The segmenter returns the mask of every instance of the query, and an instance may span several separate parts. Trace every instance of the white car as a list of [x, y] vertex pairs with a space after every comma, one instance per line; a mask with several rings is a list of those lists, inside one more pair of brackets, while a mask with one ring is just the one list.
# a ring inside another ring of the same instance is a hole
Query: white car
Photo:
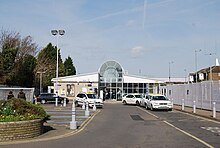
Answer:
[[173, 103], [167, 98], [163, 95], [159, 94], [148, 94], [147, 98], [146, 96], [147, 102], [147, 104], [146, 108], [149, 109], [153, 110], [156, 109], [163, 109], [172, 111], [173, 105]]
[[142, 97], [142, 95], [140, 94], [129, 94], [125, 95], [122, 99], [122, 103], [125, 104], [133, 104], [140, 105], [140, 101]]
[[89, 107], [93, 107], [94, 105], [94, 101], [97, 108], [98, 107], [103, 108], [103, 104], [104, 104], [102, 99], [98, 98], [96, 94], [92, 93], [86, 93], [82, 92], [84, 93], [80, 93], [76, 96], [75, 101], [75, 105], [78, 106], [82, 106], [84, 101], [85, 105], [87, 101], [89, 106]]
[[147, 99], [148, 95], [142, 95], [142, 97], [140, 101], [140, 106], [146, 107], [147, 105]]

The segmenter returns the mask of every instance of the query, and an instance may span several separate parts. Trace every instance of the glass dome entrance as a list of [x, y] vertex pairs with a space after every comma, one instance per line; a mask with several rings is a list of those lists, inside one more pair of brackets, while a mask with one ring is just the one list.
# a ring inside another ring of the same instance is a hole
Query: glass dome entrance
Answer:
[[114, 61], [108, 61], [103, 64], [102, 65], [99, 70], [99, 92], [102, 91], [103, 93], [103, 98], [106, 99], [116, 99], [121, 98], [123, 88], [123, 70], [119, 63], [118, 63]]

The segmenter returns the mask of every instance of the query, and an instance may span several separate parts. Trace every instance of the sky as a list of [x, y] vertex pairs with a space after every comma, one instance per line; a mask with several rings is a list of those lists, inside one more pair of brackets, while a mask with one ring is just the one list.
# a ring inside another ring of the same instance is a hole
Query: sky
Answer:
[[57, 38], [51, 34], [51, 30], [56, 29], [64, 29], [66, 33], [58, 38], [58, 46], [61, 50], [61, 56], [63, 61], [69, 56], [72, 58], [78, 74], [97, 72], [101, 65], [108, 60], [113, 60], [119, 62], [124, 69], [130, 74], [151, 77], [168, 77], [170, 68], [170, 73], [171, 77], [183, 77], [187, 74], [215, 64], [215, 59], [220, 57], [220, 0], [61, 0], [0, 0], [0, 26], [2, 30], [13, 31], [19, 32], [22, 37], [30, 35], [39, 47], [39, 51], [45, 47], [51, 42], [54, 46], [57, 45]]

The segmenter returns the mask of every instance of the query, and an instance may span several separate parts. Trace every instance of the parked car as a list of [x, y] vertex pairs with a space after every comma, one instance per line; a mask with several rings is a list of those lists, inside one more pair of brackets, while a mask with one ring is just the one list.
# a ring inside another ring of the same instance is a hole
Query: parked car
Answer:
[[[50, 93], [41, 93], [37, 98], [37, 102], [39, 102], [43, 104], [48, 103], [55, 103], [56, 101], [56, 94]], [[66, 99], [66, 103], [70, 102], [69, 101], [69, 99], [67, 98], [58, 96], [58, 103], [64, 103], [64, 99]]]
[[172, 111], [173, 105], [171, 101], [166, 97], [164, 95], [158, 94], [148, 94], [147, 100], [147, 104], [146, 108], [149, 109], [153, 110], [156, 109], [163, 109]]
[[122, 99], [122, 103], [125, 104], [133, 104], [140, 105], [140, 101], [142, 97], [142, 95], [140, 94], [129, 94], [125, 95]]
[[93, 107], [94, 105], [94, 101], [97, 108], [98, 107], [103, 108], [103, 104], [104, 104], [102, 99], [98, 98], [96, 94], [92, 93], [85, 93], [84, 92], [77, 94], [77, 95], [75, 99], [75, 105], [78, 106], [82, 106], [84, 101], [85, 103], [88, 102], [89, 107]]
[[140, 100], [140, 106], [146, 107], [147, 105], [147, 103], [148, 95], [144, 94], [146, 95], [143, 94], [141, 99]]

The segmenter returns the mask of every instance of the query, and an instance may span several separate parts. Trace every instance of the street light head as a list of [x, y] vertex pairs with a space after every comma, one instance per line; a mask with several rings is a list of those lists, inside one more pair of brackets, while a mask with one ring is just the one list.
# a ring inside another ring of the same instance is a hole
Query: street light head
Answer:
[[65, 31], [63, 30], [59, 30], [59, 35], [64, 35], [65, 33]]
[[52, 35], [57, 35], [58, 33], [58, 31], [56, 30], [51, 30]]

